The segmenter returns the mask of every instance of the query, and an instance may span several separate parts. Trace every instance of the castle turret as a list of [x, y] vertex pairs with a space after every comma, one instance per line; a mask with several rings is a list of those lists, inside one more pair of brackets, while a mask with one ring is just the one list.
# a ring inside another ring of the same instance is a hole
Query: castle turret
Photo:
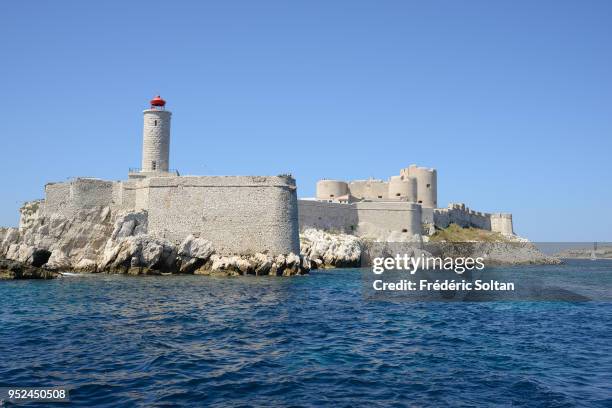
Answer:
[[171, 111], [165, 110], [166, 101], [159, 96], [157, 96], [151, 100], [151, 107], [144, 111], [143, 144], [141, 172], [168, 172], [169, 168], [170, 132]]
[[406, 176], [417, 179], [417, 203], [421, 204], [424, 208], [437, 208], [437, 171], [433, 169], [412, 165], [407, 168], [401, 170], [400, 174], [406, 177]]
[[491, 215], [491, 230], [494, 232], [498, 232], [504, 235], [514, 235], [513, 227], [512, 214], [506, 213], [495, 213]]
[[403, 200], [411, 202], [417, 202], [417, 183], [416, 179], [410, 177], [404, 176], [391, 176], [388, 186], [389, 189], [388, 198], [392, 200]]
[[317, 182], [316, 191], [316, 198], [320, 200], [325, 200], [336, 199], [339, 197], [347, 195], [349, 192], [347, 183], [343, 181], [333, 180], [321, 180]]

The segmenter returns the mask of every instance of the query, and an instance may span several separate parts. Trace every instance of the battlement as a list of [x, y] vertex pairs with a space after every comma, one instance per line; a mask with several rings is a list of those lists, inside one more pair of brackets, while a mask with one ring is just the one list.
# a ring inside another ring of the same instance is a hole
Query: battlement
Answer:
[[505, 235], [514, 235], [512, 223], [512, 215], [507, 213], [488, 213], [475, 211], [466, 206], [464, 203], [450, 203], [447, 208], [434, 210], [434, 223], [435, 227], [443, 229], [448, 227], [452, 223], [456, 224], [462, 227], [472, 227], [501, 233]]

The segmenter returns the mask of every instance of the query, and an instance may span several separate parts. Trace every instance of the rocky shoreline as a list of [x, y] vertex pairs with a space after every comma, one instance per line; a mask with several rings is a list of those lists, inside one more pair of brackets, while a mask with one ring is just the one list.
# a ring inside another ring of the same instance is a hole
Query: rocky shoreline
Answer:
[[573, 248], [564, 250], [554, 255], [560, 258], [571, 259], [612, 259], [612, 246], [601, 246], [597, 249], [589, 248]]
[[52, 271], [26, 264], [27, 263], [0, 258], [0, 280], [38, 279], [53, 279], [61, 276], [57, 271]]
[[2, 270], [4, 279], [17, 279], [32, 278], [49, 279], [60, 276], [59, 272], [114, 273], [135, 275], [186, 274], [235, 276], [239, 275], [272, 276], [289, 276], [306, 274], [312, 269], [370, 266], [373, 257], [393, 255], [399, 253], [415, 254], [422, 253], [449, 256], [474, 256], [484, 253], [490, 264], [560, 264], [559, 258], [545, 256], [526, 240], [518, 238], [507, 242], [465, 243], [441, 242], [429, 243], [420, 241], [408, 242], [380, 242], [345, 234], [309, 229], [304, 230], [300, 235], [300, 254], [273, 255], [260, 253], [248, 255], [218, 254], [210, 242], [191, 234], [178, 245], [163, 238], [147, 235], [147, 213], [143, 211], [112, 214], [107, 206], [78, 211], [71, 220], [54, 213], [51, 217], [42, 216], [35, 202], [26, 204], [22, 210], [22, 223], [19, 228], [0, 229], [0, 259], [4, 259]]

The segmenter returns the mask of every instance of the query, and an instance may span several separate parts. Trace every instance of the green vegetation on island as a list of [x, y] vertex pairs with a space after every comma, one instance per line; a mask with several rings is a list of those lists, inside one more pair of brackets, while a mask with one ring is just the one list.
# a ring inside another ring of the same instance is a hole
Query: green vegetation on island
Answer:
[[511, 240], [507, 237], [498, 232], [491, 231], [469, 227], [465, 228], [453, 223], [446, 228], [442, 229], [436, 229], [436, 232], [428, 238], [430, 242], [511, 242]]

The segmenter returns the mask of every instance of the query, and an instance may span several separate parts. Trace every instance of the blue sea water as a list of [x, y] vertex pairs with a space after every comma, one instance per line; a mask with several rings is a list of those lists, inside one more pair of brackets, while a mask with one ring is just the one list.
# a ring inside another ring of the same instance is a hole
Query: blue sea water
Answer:
[[[612, 302], [440, 302], [364, 301], [360, 269], [316, 271], [309, 276], [286, 278], [247, 277], [217, 278], [198, 276], [137, 277], [92, 275], [48, 281], [0, 281], [0, 386], [69, 386], [72, 403], [55, 406], [104, 407], [276, 406], [526, 406], [573, 407], [612, 406]], [[528, 273], [556, 276], [557, 284], [584, 294], [593, 288], [609, 290], [612, 277], [612, 261], [569, 261], [567, 265], [523, 268]]]

